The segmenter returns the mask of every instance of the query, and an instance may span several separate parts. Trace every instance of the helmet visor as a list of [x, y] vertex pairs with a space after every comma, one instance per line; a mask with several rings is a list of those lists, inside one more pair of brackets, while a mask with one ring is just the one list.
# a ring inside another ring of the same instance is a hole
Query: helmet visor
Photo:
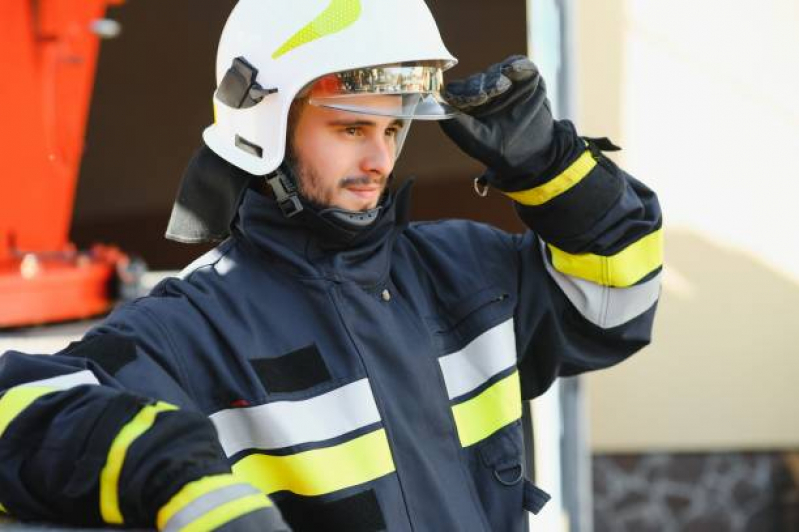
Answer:
[[308, 93], [308, 102], [314, 105], [361, 114], [388, 116], [403, 119], [440, 120], [451, 118], [457, 114], [457, 110], [445, 102], [440, 94], [443, 81], [442, 69], [436, 67], [426, 66], [391, 66], [358, 69], [327, 75], [316, 81], [311, 87]]

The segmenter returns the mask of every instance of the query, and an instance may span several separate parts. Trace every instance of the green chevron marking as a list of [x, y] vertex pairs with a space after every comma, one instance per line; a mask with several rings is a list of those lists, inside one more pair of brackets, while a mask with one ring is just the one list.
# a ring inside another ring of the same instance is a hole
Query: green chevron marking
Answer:
[[332, 0], [329, 6], [315, 19], [300, 30], [288, 40], [271, 56], [276, 59], [293, 50], [323, 37], [342, 31], [357, 21], [361, 14], [361, 0]]

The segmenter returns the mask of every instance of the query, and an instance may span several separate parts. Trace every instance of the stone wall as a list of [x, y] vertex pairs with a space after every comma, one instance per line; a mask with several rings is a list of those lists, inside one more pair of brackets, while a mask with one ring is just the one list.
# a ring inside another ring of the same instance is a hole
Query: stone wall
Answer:
[[593, 461], [594, 505], [594, 531], [600, 532], [799, 532], [799, 453], [739, 453], [596, 455]]

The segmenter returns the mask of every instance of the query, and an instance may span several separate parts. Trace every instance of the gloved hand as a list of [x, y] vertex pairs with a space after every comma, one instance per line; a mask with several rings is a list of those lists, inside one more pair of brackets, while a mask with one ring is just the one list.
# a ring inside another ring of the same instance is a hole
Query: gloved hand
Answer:
[[535, 64], [524, 56], [514, 55], [500, 63], [492, 65], [486, 72], [475, 74], [463, 80], [454, 81], [447, 84], [444, 95], [446, 101], [464, 113], [452, 119], [440, 122], [443, 131], [466, 153], [489, 167], [485, 177], [491, 185], [505, 191], [518, 190], [526, 187], [527, 183], [551, 164], [550, 147], [552, 143], [554, 125], [544, 83]]

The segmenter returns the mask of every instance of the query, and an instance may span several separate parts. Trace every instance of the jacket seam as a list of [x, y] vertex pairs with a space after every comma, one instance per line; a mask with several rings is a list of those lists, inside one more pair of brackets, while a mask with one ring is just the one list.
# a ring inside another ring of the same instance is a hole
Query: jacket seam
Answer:
[[363, 354], [350, 329], [343, 317], [343, 310], [337, 294], [338, 286], [334, 285], [330, 287], [329, 293], [334, 306], [337, 310], [336, 315], [343, 327], [350, 342], [358, 355], [369, 383], [371, 392], [374, 398], [379, 411], [382, 425], [387, 437], [394, 465], [394, 470], [400, 490], [402, 494], [402, 501], [408, 521], [408, 525], [412, 531], [415, 529], [408, 504], [408, 499], [402, 478], [395, 457], [396, 455], [393, 434], [393, 430], [387, 422], [382, 396], [376, 392], [373, 386], [376, 381], [372, 379], [370, 369], [365, 360]]
[[188, 371], [182, 356], [179, 354], [171, 335], [168, 330], [157, 318], [151, 310], [145, 307], [139, 307], [140, 309], [162, 334], [166, 340], [166, 344], [171, 352], [173, 360], [175, 360], [180, 376], [180, 384], [183, 389], [189, 391], [191, 397], [194, 401], [199, 396], [195, 392], [188, 377]]

